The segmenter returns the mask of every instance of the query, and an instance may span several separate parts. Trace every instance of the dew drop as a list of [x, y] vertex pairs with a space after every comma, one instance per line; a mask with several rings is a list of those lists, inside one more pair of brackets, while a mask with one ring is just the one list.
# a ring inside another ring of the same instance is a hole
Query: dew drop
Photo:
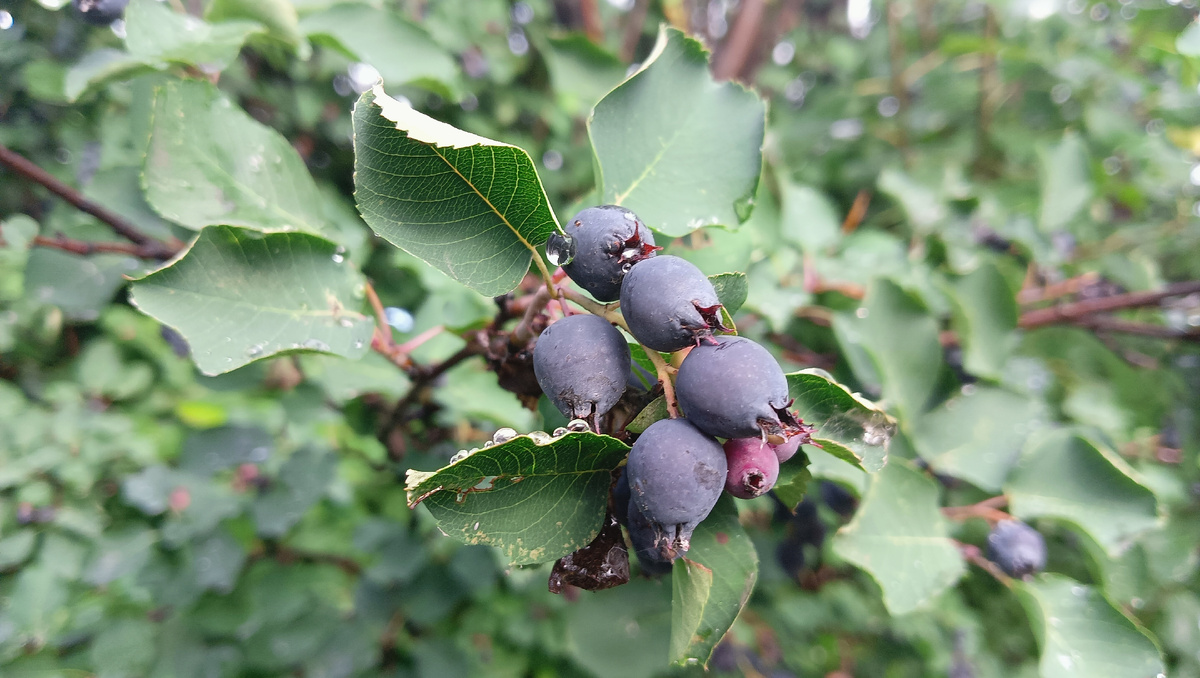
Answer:
[[569, 264], [573, 259], [576, 253], [576, 244], [571, 237], [563, 234], [556, 233], [551, 234], [546, 244], [546, 256], [550, 263], [555, 266], [563, 266]]
[[320, 351], [330, 351], [331, 349], [329, 345], [322, 341], [314, 338], [311, 338], [306, 340], [301, 344], [302, 348]]
[[265, 350], [264, 346], [260, 345], [253, 345], [246, 350], [246, 356], [251, 359], [255, 359], [262, 356], [264, 354]]
[[566, 428], [570, 431], [575, 432], [585, 432], [590, 431], [590, 426], [584, 419], [573, 419], [568, 424]]
[[9, 11], [0, 10], [0, 30], [9, 30], [14, 24], [14, 20], [12, 15]]
[[569, 432], [567, 428], [563, 427], [558, 427], [553, 431], [552, 435], [555, 437], [559, 437], [565, 435]]
[[536, 445], [544, 445], [553, 441], [552, 437], [544, 431], [533, 431], [528, 434], [528, 436]]
[[501, 444], [509, 441], [516, 437], [518, 433], [513, 429], [508, 427], [504, 427], [499, 429], [493, 434], [492, 441], [495, 444]]
[[394, 307], [387, 307], [385, 310], [385, 317], [387, 324], [401, 332], [408, 332], [413, 330], [415, 325], [415, 320], [412, 314], [408, 311], [402, 308]]

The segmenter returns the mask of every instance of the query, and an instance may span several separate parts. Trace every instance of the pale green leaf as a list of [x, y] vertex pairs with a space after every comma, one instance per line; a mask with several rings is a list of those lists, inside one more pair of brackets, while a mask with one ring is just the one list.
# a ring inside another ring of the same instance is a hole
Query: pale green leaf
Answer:
[[1067, 226], [1089, 202], [1093, 194], [1093, 188], [1086, 145], [1077, 133], [1067, 132], [1059, 143], [1038, 149], [1041, 183], [1041, 201], [1038, 223], [1044, 232], [1053, 232]]
[[919, 418], [913, 428], [912, 439], [922, 458], [939, 473], [965, 480], [988, 492], [998, 492], [1020, 455], [1025, 441], [1030, 434], [1044, 423], [1046, 415], [1040, 401], [997, 388], [973, 387], [970, 391], [947, 401], [937, 408]]
[[205, 18], [213, 22], [219, 22], [218, 26], [237, 20], [248, 20], [260, 23], [266, 27], [268, 36], [296, 49], [297, 56], [304, 61], [311, 56], [311, 48], [301, 32], [296, 8], [290, 0], [213, 0], [205, 12]]
[[364, 219], [377, 234], [482, 294], [492, 296], [508, 292], [517, 286], [550, 234], [559, 228], [530, 156], [521, 149], [453, 128], [386, 96], [380, 86], [361, 95], [354, 111], [356, 200]]
[[833, 547], [838, 555], [868, 572], [882, 588], [884, 603], [893, 615], [903, 614], [928, 604], [933, 598], [957, 582], [965, 570], [962, 558], [948, 534], [947, 527], [939, 507], [938, 489], [935, 482], [902, 460], [894, 460], [872, 477], [853, 520], [839, 531], [833, 541]]
[[1028, 444], [1005, 487], [1011, 514], [1025, 520], [1040, 517], [1056, 518], [1072, 523], [1090, 535], [1111, 555], [1119, 554], [1134, 538], [1160, 524], [1157, 501], [1152, 491], [1135, 479], [1135, 472], [1114, 453], [1079, 435], [1067, 430], [1058, 430], [1036, 437]]
[[147, 200], [162, 216], [195, 230], [208, 225], [230, 225], [265, 230], [303, 230], [316, 233], [324, 231], [324, 203], [302, 159], [284, 136], [254, 120], [209, 83], [193, 80], [167, 83], [156, 91], [152, 129], [143, 178]]
[[985, 262], [972, 272], [950, 283], [950, 297], [953, 303], [955, 326], [963, 348], [963, 368], [970, 374], [993, 379], [1000, 379], [1015, 339], [1019, 310], [1014, 293], [994, 264]]
[[1014, 582], [1013, 586], [1026, 610], [1041, 650], [1039, 666], [1041, 678], [1163, 678], [1165, 669], [1160, 650], [1146, 631], [1116, 608], [1097, 590], [1060, 575], [1044, 574], [1029, 582]]
[[738, 511], [734, 498], [724, 493], [710, 514], [694, 532], [687, 557], [676, 560], [672, 575], [676, 580], [672, 605], [671, 661], [682, 664], [698, 663], [706, 665], [716, 645], [732, 625], [753, 591], [758, 572], [758, 556], [749, 536], [738, 521]]
[[794, 401], [792, 407], [804, 422], [816, 426], [813, 436], [814, 442], [821, 444], [826, 453], [836, 456], [866, 471], [873, 472], [880, 470], [887, 461], [887, 446], [896, 430], [896, 422], [874, 403], [852, 392], [822, 369], [812, 368], [786, 375], [790, 394]]
[[163, 67], [169, 62], [189, 64], [210, 72], [218, 72], [225, 69], [239, 55], [242, 45], [250, 35], [261, 32], [262, 28], [258, 23], [250, 21], [234, 21], [211, 24], [189, 14], [172, 10], [169, 4], [152, 0], [131, 0], [125, 14], [126, 46], [131, 56], [148, 65]]
[[314, 41], [332, 44], [345, 53], [374, 67], [388, 87], [397, 87], [408, 84], [417, 84], [449, 96], [460, 89], [458, 68], [452, 55], [431, 39], [424, 29], [408, 21], [394, 11], [374, 8], [363, 4], [338, 4], [326, 10], [305, 17], [300, 26]]
[[1183, 55], [1193, 57], [1200, 57], [1200, 23], [1193, 22], [1177, 37], [1175, 44], [1176, 50]]
[[762, 100], [735, 83], [715, 83], [709, 71], [707, 55], [701, 44], [675, 29], [663, 26], [654, 49], [640, 70], [598, 102], [589, 121], [589, 132], [598, 163], [603, 201], [633, 209], [650, 227], [669, 236], [681, 236], [705, 225], [736, 226], [749, 216], [760, 175], [766, 110]]
[[543, 433], [542, 445], [529, 436], [520, 436], [500, 445], [484, 448], [434, 473], [410, 471], [406, 489], [410, 506], [424, 503], [446, 533], [468, 544], [484, 543], [498, 547], [513, 565], [553, 561], [588, 544], [598, 535], [605, 516], [612, 471], [623, 461], [630, 447], [614, 438], [588, 433], [570, 433], [554, 439]]
[[813, 254], [822, 254], [839, 240], [841, 220], [833, 204], [822, 192], [810, 186], [783, 182], [781, 187], [783, 212], [782, 221], [782, 236], [806, 253]]
[[336, 244], [316, 236], [299, 233], [261, 233], [247, 229], [219, 226], [206, 228], [180, 259], [132, 284], [131, 302], [145, 313], [176, 329], [187, 339], [197, 366], [206, 374], [220, 374], [265, 357], [290, 351], [320, 351], [357, 359], [367, 351], [374, 328], [373, 320], [360, 312], [362, 275], [343, 261]]

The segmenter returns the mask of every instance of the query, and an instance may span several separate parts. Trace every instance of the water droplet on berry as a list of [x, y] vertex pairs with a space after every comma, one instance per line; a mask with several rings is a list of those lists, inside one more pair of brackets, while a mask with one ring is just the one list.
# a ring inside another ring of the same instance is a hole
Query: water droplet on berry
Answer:
[[557, 266], [563, 266], [569, 264], [574, 258], [576, 251], [576, 244], [571, 236], [556, 233], [551, 234], [546, 244], [546, 252], [547, 258], [552, 265]]

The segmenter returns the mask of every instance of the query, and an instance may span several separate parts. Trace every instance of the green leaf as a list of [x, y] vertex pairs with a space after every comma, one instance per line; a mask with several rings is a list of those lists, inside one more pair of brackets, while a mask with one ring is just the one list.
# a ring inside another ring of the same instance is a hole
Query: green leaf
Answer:
[[[876, 279], [870, 287], [857, 316], [843, 313], [834, 317], [835, 330], [842, 329], [838, 338], [846, 351], [860, 346], [869, 357], [873, 370], [877, 373], [890, 408], [898, 412], [906, 423], [924, 410], [934, 392], [942, 367], [942, 352], [938, 337], [939, 331], [937, 322], [922, 303], [888, 279]], [[860, 375], [866, 382], [872, 375]]]
[[26, 215], [18, 214], [0, 222], [0, 262], [0, 302], [11, 303], [21, 298], [25, 287], [24, 274], [26, 265], [29, 258], [31, 245], [39, 230], [38, 223]]
[[660, 420], [668, 418], [669, 414], [667, 409], [665, 396], [659, 396], [643, 408], [634, 419], [625, 427], [627, 431], [637, 434], [641, 433], [652, 424]]
[[672, 613], [669, 607], [672, 587], [662, 582], [639, 577], [622, 586], [594, 594], [583, 594], [576, 603], [566, 606], [563, 613], [564, 623], [565, 648], [575, 662], [596, 676], [611, 675], [615, 658], [619, 658], [621, 678], [650, 678], [661, 675], [667, 665]]
[[689, 657], [689, 651], [703, 620], [703, 614], [712, 591], [713, 574], [710, 569], [685, 557], [680, 559], [674, 564], [672, 572], [672, 583], [673, 589], [671, 634], [669, 656], [673, 662], [686, 665], [688, 658], [698, 661], [699, 657]]
[[210, 21], [219, 22], [218, 27], [239, 19], [244, 19], [258, 22], [267, 28], [267, 35], [296, 49], [297, 55], [301, 60], [307, 60], [311, 55], [311, 49], [300, 30], [297, 10], [290, 0], [214, 0], [206, 9], [204, 17]]
[[1014, 332], [1018, 324], [1019, 310], [1015, 295], [995, 265], [986, 261], [971, 273], [950, 283], [950, 297], [954, 305], [954, 321], [963, 349], [963, 367], [970, 374], [997, 380], [1003, 376], [1002, 372], [1015, 341]]
[[1182, 55], [1192, 57], [1200, 57], [1200, 23], [1193, 22], [1177, 37], [1175, 44], [1176, 50]]
[[553, 89], [562, 107], [573, 114], [580, 115], [587, 113], [613, 88], [625, 79], [626, 65], [618, 58], [590, 40], [583, 33], [570, 33], [561, 38], [550, 37], [538, 49], [543, 53]]
[[832, 202], [822, 192], [810, 186], [794, 184], [786, 181], [781, 184], [783, 216], [782, 225], [782, 235], [788, 241], [794, 244], [805, 253], [822, 254], [837, 242], [840, 236], [841, 220]]
[[687, 556], [676, 561], [673, 571], [674, 585], [670, 655], [672, 661], [681, 664], [701, 663], [706, 665], [716, 645], [732, 625], [753, 591], [758, 571], [758, 556], [748, 535], [739, 523], [736, 503], [729, 495], [723, 494], [710, 514], [695, 530]]
[[90, 664], [95, 667], [98, 676], [106, 678], [130, 678], [145, 675], [153, 661], [156, 653], [158, 627], [151, 621], [141, 618], [125, 618], [123, 619], [106, 619], [91, 645], [89, 653]]
[[913, 177], [898, 169], [889, 167], [880, 172], [877, 183], [879, 190], [898, 202], [902, 207], [911, 225], [918, 231], [928, 231], [947, 217], [948, 210], [938, 191], [931, 188]]
[[813, 476], [809, 468], [810, 462], [807, 452], [802, 450], [781, 465], [780, 472], [773, 491], [780, 501], [793, 512], [807, 493]]
[[339, 4], [321, 12], [307, 16], [301, 23], [302, 29], [316, 41], [334, 45], [341, 51], [374, 67], [389, 88], [416, 83], [451, 98], [460, 89], [458, 68], [452, 56], [440, 46], [421, 28], [409, 22], [395, 12], [358, 4]]
[[700, 43], [664, 25], [654, 48], [640, 70], [604, 97], [596, 106], [587, 125], [598, 164], [604, 202], [622, 205], [636, 212], [652, 229], [676, 238], [705, 225], [736, 226], [749, 216], [761, 171], [765, 113], [763, 100], [735, 83], [715, 83], [709, 71], [707, 54]]
[[388, 97], [379, 86], [361, 96], [354, 109], [356, 198], [362, 216], [377, 234], [482, 294], [493, 296], [515, 289], [550, 234], [559, 229], [530, 156], [520, 148], [480, 137], [440, 122]]
[[1013, 586], [1029, 617], [1041, 650], [1040, 669], [1041, 678], [1162, 678], [1165, 669], [1160, 650], [1146, 631], [1116, 608], [1097, 590], [1060, 575], [1044, 574], [1029, 582], [1014, 582]]
[[500, 445], [484, 448], [434, 473], [409, 471], [407, 489], [410, 507], [423, 503], [437, 520], [442, 530], [467, 544], [485, 543], [499, 547], [513, 565], [553, 561], [588, 544], [598, 535], [605, 515], [612, 471], [623, 461], [630, 448], [615, 438], [588, 433], [570, 433], [557, 438], [544, 437], [542, 445], [529, 436], [520, 436]]
[[1039, 214], [1039, 226], [1045, 232], [1053, 232], [1066, 226], [1087, 205], [1093, 194], [1093, 190], [1086, 145], [1077, 133], [1067, 132], [1058, 144], [1040, 148], [1038, 153], [1041, 179], [1041, 202]]
[[252, 513], [260, 535], [268, 537], [280, 537], [299, 521], [306, 511], [319, 500], [336, 475], [338, 459], [325, 450], [314, 447], [306, 447], [294, 453], [283, 465], [268, 492], [257, 498], [252, 508]]
[[790, 394], [794, 401], [792, 407], [804, 421], [817, 427], [812, 439], [822, 445], [825, 451], [869, 472], [879, 471], [887, 462], [887, 446], [896, 430], [896, 422], [874, 403], [852, 392], [822, 369], [811, 368], [786, 375]]
[[912, 439], [922, 458], [939, 473], [965, 480], [988, 492], [998, 492], [1020, 455], [1023, 446], [1030, 433], [1042, 425], [1046, 417], [1043, 406], [1034, 399], [997, 388], [973, 386], [974, 390], [949, 400], [936, 409], [919, 418], [913, 428]]
[[156, 91], [151, 135], [143, 177], [147, 201], [164, 217], [195, 230], [208, 225], [230, 225], [265, 230], [303, 230], [320, 234], [325, 228], [322, 199], [302, 159], [284, 136], [254, 120], [206, 81], [170, 81]]
[[1112, 556], [1116, 556], [1138, 535], [1161, 524], [1154, 493], [1135, 479], [1135, 472], [1114, 453], [1071, 431], [1059, 430], [1034, 438], [1026, 447], [1005, 488], [1011, 514], [1024, 520], [1040, 517], [1058, 518], [1074, 524], [1090, 535]]
[[719, 300], [728, 314], [732, 315], [738, 311], [747, 299], [749, 287], [746, 274], [738, 272], [731, 272], [708, 276], [708, 278], [712, 284]]
[[250, 35], [261, 32], [262, 28], [258, 23], [247, 21], [231, 21], [213, 25], [186, 13], [173, 11], [168, 4], [151, 0], [132, 0], [125, 12], [126, 32], [126, 46], [131, 56], [142, 63], [164, 69], [168, 62], [181, 63], [196, 66], [207, 72], [220, 72], [237, 58], [244, 42]]
[[80, 61], [69, 68], [64, 79], [64, 94], [69, 102], [74, 102], [92, 87], [111, 80], [128, 78], [141, 71], [150, 71], [151, 67], [145, 64], [142, 59], [122, 50], [111, 48], [102, 48], [85, 54]]
[[935, 482], [902, 460], [893, 460], [879, 473], [873, 476], [853, 520], [839, 531], [833, 541], [833, 547], [838, 555], [868, 572], [882, 588], [884, 603], [893, 615], [900, 615], [926, 605], [937, 595], [954, 584], [964, 573], [964, 565], [958, 550], [949, 538], [945, 521], [939, 509], [938, 489]]
[[227, 372], [256, 360], [284, 352], [319, 351], [357, 359], [367, 351], [375, 325], [372, 319], [359, 312], [362, 276], [344, 261], [335, 243], [304, 233], [264, 233], [226, 226], [207, 227], [180, 259], [132, 284], [130, 301], [143, 312], [176, 329], [188, 340], [194, 361], [203, 373], [213, 375]]

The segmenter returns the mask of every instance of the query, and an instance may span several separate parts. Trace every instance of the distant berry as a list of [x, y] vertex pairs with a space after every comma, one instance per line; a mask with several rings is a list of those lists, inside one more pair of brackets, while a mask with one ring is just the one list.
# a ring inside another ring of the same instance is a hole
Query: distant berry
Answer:
[[1042, 571], [1046, 564], [1047, 553], [1044, 539], [1040, 533], [1025, 523], [1017, 520], [1004, 520], [997, 523], [987, 538], [987, 557], [1009, 576], [1020, 578]]
[[72, 5], [82, 19], [88, 23], [99, 26], [107, 26], [121, 17], [130, 0], [73, 0]]

